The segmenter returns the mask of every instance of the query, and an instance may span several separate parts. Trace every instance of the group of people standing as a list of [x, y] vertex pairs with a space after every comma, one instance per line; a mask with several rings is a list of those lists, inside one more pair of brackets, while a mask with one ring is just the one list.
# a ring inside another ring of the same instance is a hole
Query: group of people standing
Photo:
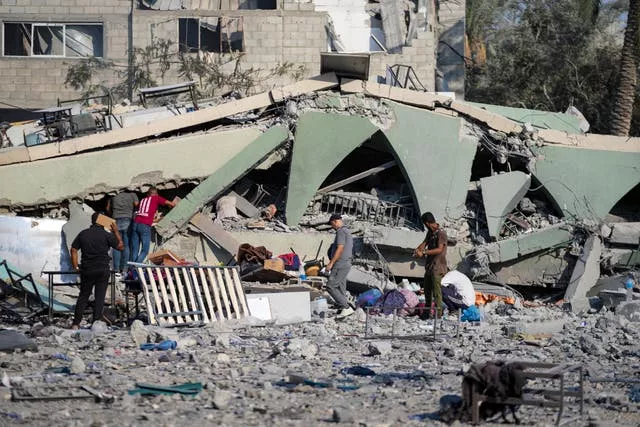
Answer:
[[151, 229], [155, 214], [159, 206], [175, 207], [175, 203], [166, 199], [159, 195], [156, 188], [152, 187], [148, 191], [146, 197], [140, 200], [135, 192], [123, 192], [116, 195], [107, 202], [107, 211], [116, 223], [123, 240], [124, 250], [113, 250], [113, 269], [119, 273], [124, 271], [128, 261], [142, 263], [148, 255], [151, 241]]
[[[163, 205], [172, 207], [176, 204], [158, 195], [156, 188], [152, 187], [148, 191], [146, 196], [140, 201], [134, 192], [121, 192], [107, 202], [107, 211], [115, 220], [111, 228], [111, 233], [107, 232], [101, 225], [97, 224], [98, 212], [92, 214], [92, 223], [90, 227], [80, 232], [71, 245], [71, 261], [73, 269], [80, 273], [80, 292], [76, 303], [72, 329], [78, 329], [91, 294], [95, 290], [95, 300], [93, 314], [93, 321], [102, 320], [105, 297], [110, 275], [110, 263], [109, 250], [113, 249], [113, 269], [120, 274], [124, 271], [128, 262], [143, 262], [148, 255], [151, 239], [151, 229], [156, 210]], [[79, 264], [79, 251], [83, 255]]]

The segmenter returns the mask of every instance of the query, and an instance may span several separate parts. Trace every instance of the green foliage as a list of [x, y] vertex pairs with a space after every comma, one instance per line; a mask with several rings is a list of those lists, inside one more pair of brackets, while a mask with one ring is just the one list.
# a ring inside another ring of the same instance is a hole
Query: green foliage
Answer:
[[474, 101], [551, 111], [563, 111], [570, 105], [576, 106], [591, 124], [591, 132], [607, 133], [618, 74], [621, 40], [620, 35], [619, 10], [591, 0], [540, 0], [518, 1], [512, 0], [496, 8], [491, 15], [490, 23], [484, 26], [483, 39], [487, 47], [487, 59], [485, 64], [467, 64], [466, 99]]
[[[266, 71], [254, 67], [244, 68], [243, 54], [237, 52], [225, 54], [199, 52], [199, 53], [182, 53], [175, 50], [172, 41], [163, 39], [155, 39], [152, 44], [143, 48], [136, 48], [131, 51], [128, 65], [112, 63], [98, 58], [88, 58], [74, 62], [67, 70], [65, 86], [82, 91], [84, 97], [100, 92], [113, 94], [115, 98], [127, 98], [140, 88], [156, 86], [162, 81], [173, 66], [177, 65], [177, 72], [180, 77], [198, 82], [197, 90], [200, 96], [214, 96], [223, 91], [237, 91], [244, 94], [252, 92], [258, 84], [274, 77], [289, 77], [295, 80], [301, 79], [306, 72], [305, 66], [287, 62], [276, 65], [273, 69]], [[113, 84], [94, 83], [99, 77], [103, 77], [107, 72], [111, 73]]]

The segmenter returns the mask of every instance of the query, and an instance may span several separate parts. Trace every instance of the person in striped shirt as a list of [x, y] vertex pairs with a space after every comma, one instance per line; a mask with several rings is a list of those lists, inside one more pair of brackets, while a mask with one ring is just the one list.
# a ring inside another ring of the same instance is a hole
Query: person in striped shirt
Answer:
[[156, 187], [151, 187], [148, 191], [147, 196], [140, 201], [138, 206], [138, 210], [134, 218], [133, 229], [132, 228], [130, 257], [133, 262], [142, 263], [146, 258], [149, 252], [151, 237], [151, 229], [155, 215], [159, 206], [163, 205], [171, 207], [175, 206], [174, 202], [165, 199], [158, 195]]

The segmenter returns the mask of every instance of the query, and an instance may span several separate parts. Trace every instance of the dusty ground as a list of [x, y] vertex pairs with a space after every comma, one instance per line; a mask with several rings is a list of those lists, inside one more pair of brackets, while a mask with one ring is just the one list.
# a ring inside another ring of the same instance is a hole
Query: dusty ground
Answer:
[[[618, 376], [640, 378], [640, 326], [610, 312], [574, 316], [554, 307], [517, 309], [495, 305], [483, 326], [466, 328], [459, 339], [455, 337], [455, 322], [450, 319], [445, 322], [445, 334], [434, 343], [422, 340], [365, 340], [362, 319], [355, 316], [339, 323], [329, 319], [288, 326], [252, 325], [250, 321], [219, 323], [211, 327], [177, 329], [141, 328], [100, 331], [92, 337], [88, 329], [80, 334], [55, 327], [19, 327], [22, 331], [35, 336], [40, 351], [0, 354], [0, 370], [3, 374], [0, 411], [0, 425], [77, 426], [155, 425], [159, 426], [222, 425], [306, 426], [330, 423], [336, 418], [345, 424], [369, 426], [440, 425], [437, 416], [440, 397], [449, 394], [460, 394], [461, 372], [473, 362], [494, 359], [582, 363], [586, 370], [586, 413], [584, 419], [572, 425], [640, 425], [640, 404], [630, 401], [631, 386], [620, 383], [593, 383], [593, 378]], [[9, 385], [14, 388], [44, 389], [86, 385], [115, 396], [114, 403], [99, 403], [89, 400], [13, 402]], [[137, 382], [171, 385], [187, 382], [202, 382], [205, 388], [195, 397], [187, 398], [178, 395], [148, 397], [127, 395]], [[551, 425], [555, 419], [555, 410], [522, 406], [518, 413], [523, 425]], [[134, 339], [155, 341], [163, 338], [178, 339], [177, 350], [148, 352], [140, 350]], [[412, 318], [400, 321], [398, 333], [425, 334], [428, 323]], [[297, 376], [329, 384], [324, 388], [301, 384], [289, 386], [282, 381]], [[357, 376], [345, 374], [341, 370], [355, 366], [367, 366], [375, 372], [376, 376]], [[389, 320], [378, 318], [372, 332], [383, 333], [389, 329]], [[69, 368], [77, 374], [47, 373], [47, 368]], [[573, 403], [565, 413], [575, 416], [579, 407]], [[358, 389], [342, 391], [340, 385]]]

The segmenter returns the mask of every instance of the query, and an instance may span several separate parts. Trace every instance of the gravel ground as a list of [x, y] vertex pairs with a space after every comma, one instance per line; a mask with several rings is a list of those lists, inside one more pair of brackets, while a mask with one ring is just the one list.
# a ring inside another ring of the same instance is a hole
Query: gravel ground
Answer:
[[[447, 319], [437, 340], [413, 339], [365, 339], [362, 311], [339, 323], [330, 318], [288, 326], [264, 325], [250, 318], [197, 328], [167, 329], [136, 324], [130, 329], [108, 328], [103, 324], [78, 332], [51, 326], [17, 327], [36, 341], [40, 350], [0, 354], [0, 371], [2, 375], [0, 425], [23, 424], [33, 426], [88, 426], [152, 425], [161, 426], [214, 425], [304, 426], [337, 423], [366, 426], [445, 425], [438, 420], [439, 401], [443, 395], [460, 394], [463, 372], [471, 363], [489, 360], [516, 360], [582, 363], [586, 373], [585, 417], [572, 425], [640, 426], [640, 403], [632, 402], [632, 385], [612, 382], [596, 383], [593, 378], [631, 377], [640, 382], [640, 323], [632, 323], [622, 316], [605, 311], [577, 316], [552, 306], [519, 309], [494, 303], [487, 311], [487, 320], [478, 326], [465, 326], [456, 337], [456, 321]], [[85, 385], [114, 396], [114, 402], [96, 402], [92, 400], [11, 401], [12, 389], [67, 394], [68, 388]], [[200, 381], [205, 388], [193, 398], [179, 395], [150, 396], [128, 395], [137, 382], [170, 385]], [[521, 407], [517, 414], [523, 425], [553, 425], [555, 409]], [[408, 318], [399, 320], [395, 332], [404, 335], [428, 335], [430, 322]], [[175, 338], [178, 348], [166, 351], [141, 351], [138, 344]], [[373, 318], [371, 331], [376, 334], [387, 334], [392, 320], [380, 316]], [[347, 373], [346, 369], [358, 366], [370, 368], [377, 375], [359, 376]], [[578, 405], [571, 403], [565, 411], [567, 417], [578, 415]], [[51, 368], [67, 368], [73, 373], [52, 373]]]

